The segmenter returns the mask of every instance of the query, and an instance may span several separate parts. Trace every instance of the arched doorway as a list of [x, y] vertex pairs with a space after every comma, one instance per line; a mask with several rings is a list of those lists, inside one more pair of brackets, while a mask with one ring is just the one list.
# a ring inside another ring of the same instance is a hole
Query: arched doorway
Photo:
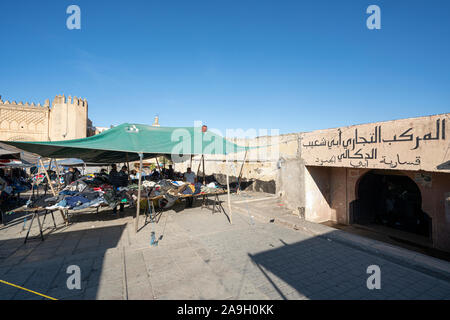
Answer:
[[353, 222], [362, 225], [374, 224], [381, 225], [431, 238], [431, 219], [426, 213], [422, 211], [422, 198], [420, 190], [414, 181], [407, 176], [399, 174], [390, 174], [383, 171], [372, 170], [364, 175], [360, 180], [356, 187], [358, 203], [353, 212]]

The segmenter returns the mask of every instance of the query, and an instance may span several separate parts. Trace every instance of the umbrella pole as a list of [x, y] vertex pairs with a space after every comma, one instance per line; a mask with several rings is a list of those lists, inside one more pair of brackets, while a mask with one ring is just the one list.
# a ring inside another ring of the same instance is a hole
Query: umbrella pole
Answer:
[[205, 169], [205, 165], [204, 154], [202, 157], [203, 176], [203, 184], [206, 185], [206, 178]]
[[128, 178], [129, 182], [131, 180], [130, 177], [130, 173], [131, 175], [129, 164], [128, 153], [126, 153], [127, 168], [128, 172]]
[[158, 157], [154, 158], [156, 159], [158, 171], [160, 175], [161, 180], [162, 179], [160, 166], [158, 161]]
[[[136, 213], [135, 226], [135, 231], [137, 234], [138, 230], [140, 209], [141, 193], [141, 190], [142, 176], [140, 173], [139, 177], [138, 188], [138, 196]], [[139, 153], [140, 163], [139, 167], [139, 171], [142, 172], [143, 158], [143, 154], [141, 153]]]
[[231, 200], [230, 195], [229, 178], [228, 159], [228, 155], [226, 155], [226, 172], [227, 190], [228, 206], [229, 212], [229, 216], [230, 224], [232, 224], [232, 217]]
[[240, 193], [241, 189], [241, 184], [240, 186], [242, 174], [244, 165], [247, 157], [247, 154], [248, 150], [246, 150], [243, 162], [241, 166], [240, 172], [238, 178], [238, 188], [237, 192]]
[[60, 176], [60, 172], [58, 164], [56, 158], [55, 160], [56, 167], [57, 179], [59, 180], [57, 180], [59, 188], [60, 189], [61, 189]]
[[[40, 163], [41, 165], [44, 169], [45, 174], [47, 178], [48, 183], [50, 186], [53, 196], [55, 197], [57, 196], [52, 184], [47, 170], [45, 170], [45, 167], [43, 163], [41, 158], [39, 158]], [[66, 217], [63, 212], [63, 210], [59, 210], [62, 216], [66, 226], [68, 225], [68, 221]]]
[[[41, 164], [44, 169], [45, 174], [47, 178], [48, 184], [50, 186], [53, 196], [56, 196], [56, 193], [54, 189], [52, 184], [51, 183], [50, 177], [47, 170], [46, 171], [43, 163], [41, 159], [39, 159], [39, 160]], [[50, 163], [51, 165], [51, 161], [50, 159]]]
[[[37, 163], [36, 165], [38, 169], [38, 171], [36, 177], [36, 196], [38, 199], [39, 195], [39, 187], [40, 183], [38, 183], [38, 178], [41, 172], [40, 158], [42, 157], [38, 157]], [[34, 192], [33, 195], [34, 197]]]
[[199, 171], [202, 163], [201, 161], [203, 158], [203, 154], [201, 158], [202, 159], [200, 159], [196, 175], [197, 179], [199, 175]]

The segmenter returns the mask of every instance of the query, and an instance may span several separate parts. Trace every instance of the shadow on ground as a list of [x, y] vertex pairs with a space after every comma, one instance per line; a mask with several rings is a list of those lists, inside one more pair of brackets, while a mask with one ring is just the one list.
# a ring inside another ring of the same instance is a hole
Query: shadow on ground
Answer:
[[[310, 238], [296, 243], [289, 244], [280, 239], [279, 240], [283, 245], [277, 248], [253, 254], [248, 254], [250, 258], [270, 285], [263, 290], [275, 290], [281, 299], [289, 300], [293, 289], [295, 294], [311, 299], [431, 299], [450, 299], [450, 282], [434, 279], [418, 271], [397, 265], [378, 256], [336, 242], [326, 238], [335, 232], [331, 232], [327, 235]], [[367, 280], [371, 274], [367, 272], [367, 268], [372, 265], [378, 265], [381, 270], [381, 290], [369, 290], [367, 286]]]
[[[123, 293], [122, 275], [123, 271], [121, 250], [117, 246], [123, 235], [126, 224], [113, 226], [100, 227], [84, 230], [45, 234], [45, 241], [36, 238], [24, 244], [24, 237], [0, 241], [0, 279], [57, 299], [95, 299], [100, 288], [100, 281], [104, 281], [108, 284], [104, 289], [110, 290], [111, 298], [122, 299]], [[30, 300], [41, 300], [46, 298], [5, 284], [0, 282], [0, 300]], [[70, 275], [66, 271], [70, 265], [80, 266], [81, 275], [81, 290], [68, 290], [67, 285], [67, 280]]]

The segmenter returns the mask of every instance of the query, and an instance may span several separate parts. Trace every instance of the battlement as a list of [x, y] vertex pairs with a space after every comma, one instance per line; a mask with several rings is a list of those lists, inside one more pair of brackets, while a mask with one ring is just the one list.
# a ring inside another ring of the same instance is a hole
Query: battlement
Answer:
[[[56, 104], [69, 104], [77, 106], [86, 107], [88, 106], [87, 100], [85, 99], [74, 97], [68, 96], [67, 98], [63, 95], [56, 95], [52, 102], [52, 107]], [[3, 101], [1, 95], [0, 98], [0, 106], [7, 106], [30, 107], [50, 107], [50, 103], [49, 99], [46, 99], [44, 105], [40, 103], [35, 104], [34, 102], [31, 103], [27, 102], [23, 103], [21, 100], [21, 102], [11, 101], [7, 100]]]
[[7, 100], [3, 101], [1, 95], [0, 98], [0, 106], [9, 106], [28, 107], [49, 107], [49, 103], [48, 98], [43, 106], [41, 103], [34, 104], [36, 103], [33, 102], [31, 103], [27, 102], [23, 103], [21, 100], [20, 102], [12, 101], [11, 102]]
[[56, 95], [54, 99], [53, 98], [52, 106], [54, 106], [56, 104], [70, 104], [83, 107], [87, 107], [88, 105], [87, 100], [85, 99], [79, 98], [75, 96], [73, 98], [69, 95], [66, 99], [65, 95]]

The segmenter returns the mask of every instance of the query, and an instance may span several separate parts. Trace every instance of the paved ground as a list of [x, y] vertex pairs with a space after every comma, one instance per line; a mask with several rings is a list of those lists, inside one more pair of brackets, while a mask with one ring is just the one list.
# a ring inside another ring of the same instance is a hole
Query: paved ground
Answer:
[[[148, 224], [136, 235], [134, 231], [134, 220], [129, 216], [118, 219], [104, 211], [99, 214], [87, 213], [78, 214], [76, 223], [66, 227], [59, 223], [59, 230], [46, 229], [46, 241], [35, 240], [24, 244], [23, 219], [14, 224], [0, 228], [0, 279], [58, 299], [450, 299], [450, 282], [393, 262], [370, 252], [321, 236], [314, 236], [307, 232], [256, 220], [250, 212], [279, 210], [272, 201], [241, 202], [247, 198], [232, 195], [235, 209], [232, 226], [223, 213], [212, 214], [208, 210], [197, 207], [185, 210], [180, 206], [164, 213], [157, 224]], [[0, 299], [45, 299], [31, 293], [0, 283]], [[366, 272], [368, 265], [378, 265], [381, 269], [381, 290], [367, 290], [366, 281], [369, 276]], [[78, 265], [81, 270], [81, 290], [68, 290], [66, 283], [69, 276], [66, 271], [69, 265]], [[150, 245], [152, 231], [158, 241], [157, 246]], [[51, 220], [44, 222], [49, 229]], [[61, 218], [56, 214], [57, 222], [61, 222]], [[33, 229], [32, 234], [37, 235], [37, 229]]]

